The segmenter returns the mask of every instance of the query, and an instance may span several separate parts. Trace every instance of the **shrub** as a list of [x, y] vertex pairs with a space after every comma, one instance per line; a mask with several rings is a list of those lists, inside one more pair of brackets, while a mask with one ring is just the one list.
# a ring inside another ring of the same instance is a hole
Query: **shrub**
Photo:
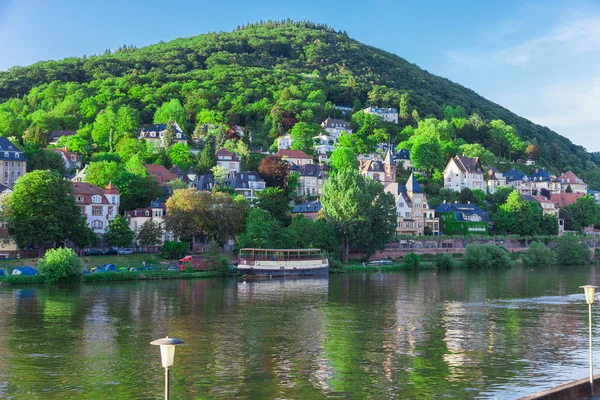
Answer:
[[434, 262], [435, 267], [438, 269], [451, 269], [455, 268], [457, 263], [456, 262], [451, 254], [447, 253], [437, 253]]
[[556, 256], [553, 250], [549, 248], [544, 244], [539, 242], [532, 242], [529, 247], [526, 253], [527, 261], [530, 265], [536, 265], [543, 266], [554, 265], [556, 262]]
[[591, 259], [591, 253], [588, 246], [577, 236], [570, 234], [566, 234], [554, 241], [555, 245], [554, 250], [556, 254], [558, 263], [565, 265], [575, 265], [588, 264]]
[[409, 253], [404, 257], [403, 264], [404, 268], [412, 270], [415, 270], [420, 268], [421, 262], [420, 258], [417, 254], [413, 253]]
[[221, 249], [218, 243], [214, 240], [210, 242], [210, 243], [205, 255], [206, 259], [205, 264], [206, 268], [214, 271], [219, 273], [219, 275], [226, 275], [228, 271], [228, 264], [227, 259], [221, 256]]
[[76, 280], [81, 278], [82, 272], [82, 263], [78, 256], [74, 253], [72, 249], [66, 248], [59, 248], [57, 249], [50, 249], [46, 251], [44, 258], [40, 260], [38, 265], [40, 273], [44, 276], [44, 280], [48, 283], [53, 283]]
[[512, 262], [508, 251], [503, 247], [490, 244], [486, 244], [480, 245], [472, 244], [467, 246], [465, 257], [465, 265], [469, 268], [503, 268], [512, 266]]
[[165, 241], [162, 248], [161, 256], [166, 259], [178, 259], [183, 257], [187, 254], [188, 250], [188, 243], [184, 242]]

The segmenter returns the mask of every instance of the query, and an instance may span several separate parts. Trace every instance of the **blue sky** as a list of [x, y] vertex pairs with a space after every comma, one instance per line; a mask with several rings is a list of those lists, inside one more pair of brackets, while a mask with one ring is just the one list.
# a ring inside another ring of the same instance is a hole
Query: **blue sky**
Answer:
[[600, 51], [600, 2], [587, 1], [419, 1], [362, 1], [328, 2], [309, 0], [298, 2], [256, 0], [252, 1], [144, 0], [107, 0], [100, 2], [73, 0], [0, 0], [0, 71], [15, 65], [27, 65], [37, 61], [102, 53], [106, 49], [132, 44], [141, 46], [212, 31], [228, 31], [241, 24], [260, 20], [288, 18], [326, 23], [336, 29], [345, 30], [355, 39], [397, 54], [434, 74], [445, 77], [474, 90], [489, 99], [539, 124], [547, 126], [592, 151], [600, 151]]

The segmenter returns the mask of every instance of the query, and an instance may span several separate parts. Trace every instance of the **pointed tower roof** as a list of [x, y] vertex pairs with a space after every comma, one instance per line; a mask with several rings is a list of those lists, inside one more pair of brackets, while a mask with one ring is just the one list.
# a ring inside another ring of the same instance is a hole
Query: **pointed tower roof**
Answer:
[[105, 192], [107, 194], [119, 194], [118, 190], [116, 188], [112, 183], [112, 181], [111, 180], [107, 186], [106, 185]]
[[419, 193], [423, 193], [423, 191], [421, 187], [413, 173], [411, 173], [406, 184], [406, 188], [408, 192]]
[[394, 164], [393, 158], [391, 150], [391, 146], [389, 146], [386, 155], [384, 162], [385, 165], [390, 165]]

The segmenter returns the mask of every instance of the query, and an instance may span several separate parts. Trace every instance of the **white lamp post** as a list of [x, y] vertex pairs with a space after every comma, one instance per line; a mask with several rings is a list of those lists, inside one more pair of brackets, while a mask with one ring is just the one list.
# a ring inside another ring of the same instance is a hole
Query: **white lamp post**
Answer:
[[593, 368], [593, 362], [592, 339], [592, 315], [591, 306], [594, 301], [595, 290], [598, 286], [588, 285], [584, 285], [579, 288], [583, 288], [588, 306], [589, 326], [589, 360], [590, 358], [589, 374], [591, 395], [594, 396]]
[[165, 400], [169, 400], [169, 369], [174, 365], [175, 346], [184, 343], [184, 341], [179, 339], [171, 338], [167, 337], [156, 340], [151, 342], [151, 345], [159, 345], [161, 352], [161, 359], [163, 368], [165, 368]]

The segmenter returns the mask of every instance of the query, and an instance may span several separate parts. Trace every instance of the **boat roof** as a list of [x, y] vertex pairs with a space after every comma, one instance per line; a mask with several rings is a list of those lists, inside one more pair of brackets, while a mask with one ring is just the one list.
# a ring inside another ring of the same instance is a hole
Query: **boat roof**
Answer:
[[248, 250], [256, 251], [319, 251], [322, 249], [314, 248], [294, 249], [272, 249], [252, 248], [243, 248], [239, 250], [242, 251], [250, 251]]

